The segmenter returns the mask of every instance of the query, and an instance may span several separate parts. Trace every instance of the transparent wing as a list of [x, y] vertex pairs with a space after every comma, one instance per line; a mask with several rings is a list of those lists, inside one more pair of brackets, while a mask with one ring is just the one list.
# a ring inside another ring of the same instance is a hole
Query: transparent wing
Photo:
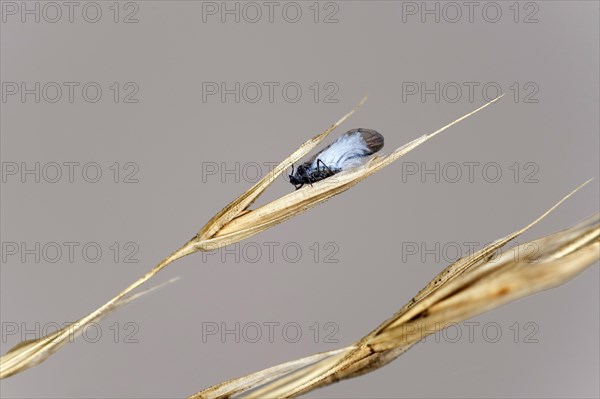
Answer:
[[370, 129], [359, 128], [351, 130], [341, 136], [323, 150], [308, 161], [312, 168], [317, 168], [317, 162], [320, 161], [333, 170], [340, 171], [359, 165], [364, 161], [364, 157], [371, 155], [380, 150], [384, 144], [383, 136], [374, 130]]

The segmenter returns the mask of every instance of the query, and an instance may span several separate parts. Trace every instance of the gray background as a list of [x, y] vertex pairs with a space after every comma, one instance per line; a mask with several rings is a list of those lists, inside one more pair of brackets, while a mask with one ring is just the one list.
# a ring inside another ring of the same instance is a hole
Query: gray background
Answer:
[[[385, 134], [387, 152], [424, 133], [429, 132], [486, 102], [478, 89], [472, 102], [464, 96], [458, 101], [402, 98], [403, 82], [497, 82], [507, 94], [500, 102], [431, 141], [339, 197], [240, 244], [238, 254], [248, 242], [264, 250], [257, 262], [197, 254], [178, 261], [150, 282], [150, 286], [179, 275], [181, 280], [115, 313], [101, 323], [102, 338], [96, 344], [80, 338], [41, 365], [1, 382], [2, 397], [162, 397], [183, 397], [216, 383], [312, 353], [351, 344], [396, 311], [450, 260], [403, 256], [403, 243], [415, 242], [429, 247], [492, 241], [530, 222], [577, 185], [593, 176], [597, 179], [522, 238], [528, 239], [554, 232], [598, 211], [598, 86], [599, 5], [594, 1], [537, 1], [537, 23], [522, 23], [534, 7], [520, 2], [519, 23], [514, 23], [513, 2], [499, 3], [504, 14], [496, 24], [482, 19], [482, 2], [470, 23], [466, 14], [456, 24], [402, 14], [403, 2], [338, 1], [337, 23], [323, 23], [324, 14], [334, 11], [322, 4], [319, 24], [313, 21], [312, 2], [299, 3], [304, 14], [298, 23], [285, 22], [278, 7], [271, 24], [265, 15], [256, 23], [225, 21], [211, 15], [203, 23], [201, 2], [138, 1], [137, 23], [113, 23], [112, 2], [99, 2], [104, 13], [98, 23], [85, 22], [77, 8], [74, 22], [38, 23], [8, 15], [1, 28], [1, 82], [98, 82], [104, 90], [100, 101], [88, 104], [77, 91], [74, 102], [22, 101], [15, 95], [2, 102], [1, 162], [99, 162], [104, 178], [94, 185], [77, 176], [73, 183], [21, 182], [14, 175], [1, 185], [2, 243], [98, 242], [104, 253], [97, 263], [85, 262], [78, 251], [73, 264], [64, 257], [54, 263], [8, 256], [1, 268], [2, 325], [25, 323], [28, 328], [76, 320], [102, 304], [191, 237], [215, 213], [252, 183], [202, 174], [209, 162], [247, 165], [279, 161], [309, 137], [323, 130], [369, 93], [369, 101], [333, 135], [354, 127], [371, 127]], [[599, 272], [596, 264], [565, 286], [515, 302], [472, 320], [480, 324], [471, 343], [464, 334], [456, 343], [431, 338], [380, 371], [311, 393], [309, 397], [599, 397]], [[278, 93], [273, 101], [202, 100], [202, 82], [296, 82], [304, 89], [299, 102], [288, 102]], [[202, 343], [202, 325], [206, 323], [299, 323], [303, 336], [297, 343], [286, 342], [278, 329], [272, 343], [264, 336], [256, 343], [209, 337]], [[503, 173], [502, 180], [491, 184], [476, 173], [474, 181], [409, 177], [402, 179], [403, 163], [497, 162]], [[139, 184], [112, 183], [112, 163], [137, 163]], [[138, 104], [112, 101], [111, 82], [136, 82]], [[139, 263], [113, 262], [110, 244], [137, 243]], [[315, 82], [337, 84], [337, 103], [315, 102], [309, 86]], [[535, 162], [537, 183], [514, 182], [510, 164]], [[535, 83], [538, 103], [527, 103], [508, 88], [514, 83]], [[501, 327], [502, 338], [494, 344], [482, 337], [482, 325], [494, 322]], [[302, 257], [296, 264], [283, 257], [281, 247], [287, 244], [301, 246]], [[265, 196], [264, 201], [289, 192], [293, 188], [281, 178]], [[137, 343], [123, 343], [126, 322], [135, 322]], [[337, 343], [324, 342], [324, 323], [335, 322]], [[327, 242], [336, 243], [338, 264], [325, 262]], [[537, 343], [524, 343], [527, 322], [535, 323]], [[19, 341], [19, 334], [2, 340], [2, 354]], [[279, 244], [272, 262], [264, 244]], [[315, 344], [311, 324], [320, 323], [321, 335]], [[521, 327], [517, 344], [510, 328], [516, 322]], [[310, 247], [316, 242], [322, 248], [316, 260]], [[110, 327], [120, 322], [118, 343]]]

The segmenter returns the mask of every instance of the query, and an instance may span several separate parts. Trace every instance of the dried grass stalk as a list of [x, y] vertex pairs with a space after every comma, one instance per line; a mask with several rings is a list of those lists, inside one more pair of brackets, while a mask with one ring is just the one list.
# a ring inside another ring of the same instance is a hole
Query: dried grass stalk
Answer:
[[137, 288], [175, 260], [199, 251], [207, 251], [237, 242], [269, 228], [346, 190], [438, 134], [498, 100], [501, 96], [430, 134], [426, 134], [399, 148], [387, 156], [376, 156], [363, 166], [340, 173], [330, 178], [284, 196], [254, 210], [249, 210], [250, 205], [276, 180], [279, 175], [312, 150], [337, 127], [354, 113], [365, 101], [366, 97], [351, 111], [324, 131], [306, 142], [252, 187], [233, 201], [206, 223], [193, 238], [176, 251], [164, 259], [148, 272], [98, 309], [76, 322], [48, 336], [18, 344], [0, 358], [0, 378], [8, 377], [41, 363], [68, 341], [71, 334], [77, 334], [88, 324], [105, 316], [117, 308], [131, 291]]
[[[294, 397], [347, 378], [355, 377], [382, 367], [396, 358], [425, 337], [449, 325], [460, 322], [522, 297], [557, 286], [571, 279], [600, 258], [600, 214], [596, 214], [580, 223], [563, 231], [520, 245], [512, 251], [498, 252], [501, 248], [533, 226], [589, 181], [576, 189], [536, 220], [523, 228], [498, 240], [477, 252], [456, 261], [441, 272], [397, 313], [359, 341], [345, 348], [322, 353], [257, 372], [249, 376], [228, 381], [206, 389], [190, 397], [194, 399], [206, 399], [227, 398], [237, 394], [248, 393], [250, 398], [285, 398]], [[531, 248], [536, 248], [535, 253], [529, 255]]]
[[124, 296], [115, 301], [105, 312], [88, 316], [72, 323], [68, 326], [48, 334], [42, 338], [27, 340], [22, 342], [10, 349], [7, 353], [2, 356], [2, 376], [7, 377], [23, 370], [34, 366], [42, 362], [68, 342], [72, 342], [76, 338], [83, 332], [83, 326], [90, 324], [88, 323], [98, 322], [111, 312], [128, 304], [168, 284], [175, 282], [180, 277], [176, 277], [154, 287], [145, 290], [138, 293]]

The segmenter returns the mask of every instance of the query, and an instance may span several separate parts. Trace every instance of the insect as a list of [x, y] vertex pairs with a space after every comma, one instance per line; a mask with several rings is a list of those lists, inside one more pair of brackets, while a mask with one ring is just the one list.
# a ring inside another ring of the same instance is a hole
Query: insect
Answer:
[[307, 161], [299, 165], [294, 172], [294, 166], [292, 166], [292, 172], [289, 176], [290, 183], [294, 185], [296, 190], [307, 184], [311, 184], [324, 179], [342, 171], [360, 165], [364, 160], [364, 158], [377, 152], [384, 146], [384, 139], [382, 135], [375, 130], [363, 128], [359, 128], [348, 131], [323, 150]]

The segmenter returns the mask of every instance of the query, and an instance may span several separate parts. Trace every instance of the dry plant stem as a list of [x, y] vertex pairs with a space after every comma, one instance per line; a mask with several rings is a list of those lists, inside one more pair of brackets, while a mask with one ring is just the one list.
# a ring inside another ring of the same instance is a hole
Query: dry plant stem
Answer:
[[126, 296], [121, 296], [117, 301], [111, 301], [110, 305], [105, 307], [103, 312], [96, 312], [71, 324], [68, 326], [47, 335], [41, 339], [34, 339], [24, 341], [14, 347], [2, 356], [2, 372], [9, 376], [15, 373], [43, 362], [47, 357], [54, 353], [67, 342], [71, 342], [83, 332], [82, 327], [92, 322], [98, 322], [110, 312], [128, 304], [166, 285], [178, 280], [178, 277], [169, 280], [157, 286], [150, 288], [138, 293]]
[[[278, 366], [252, 374], [252, 384], [242, 386], [237, 378], [196, 393], [190, 398], [227, 398], [235, 394], [250, 393], [247, 397], [260, 398], [282, 398], [293, 397], [340, 380], [358, 376], [386, 365], [425, 337], [453, 323], [457, 323], [517, 299], [561, 284], [569, 280], [600, 258], [600, 214], [595, 215], [568, 229], [518, 246], [512, 251], [507, 251], [499, 255], [498, 250], [536, 224], [588, 182], [585, 182], [533, 222], [521, 229], [502, 238], [473, 254], [456, 261], [441, 272], [397, 313], [366, 336], [352, 345], [337, 351], [325, 352], [322, 359], [310, 364], [301, 360], [286, 363], [287, 369], [294, 368], [282, 375], [282, 368], [276, 376], [270, 372]], [[529, 254], [532, 247], [537, 250], [535, 254]]]
[[[290, 372], [304, 367], [335, 355], [341, 356], [354, 348], [351, 347], [319, 353], [289, 362], [281, 364], [259, 372], [251, 374], [241, 378], [224, 382], [215, 386], [211, 387], [211, 394], [215, 397], [221, 397], [230, 396], [240, 392], [251, 390], [257, 386], [281, 377]], [[193, 399], [201, 398], [200, 393], [191, 397]]]
[[98, 320], [110, 313], [123, 298], [151, 278], [161, 270], [176, 260], [195, 252], [211, 250], [240, 241], [269, 228], [346, 190], [399, 158], [426, 141], [498, 100], [501, 96], [430, 134], [422, 136], [399, 148], [387, 156], [377, 156], [363, 166], [343, 172], [313, 185], [291, 193], [254, 210], [247, 209], [277, 178], [283, 172], [313, 149], [337, 127], [354, 113], [365, 101], [366, 97], [352, 110], [324, 131], [306, 142], [258, 182], [214, 216], [193, 238], [176, 251], [164, 259], [143, 276], [95, 311], [57, 332], [35, 340], [26, 341], [16, 346], [0, 358], [0, 378], [8, 377], [40, 363], [58, 350], [67, 340], [71, 332], [80, 330], [92, 321]]

